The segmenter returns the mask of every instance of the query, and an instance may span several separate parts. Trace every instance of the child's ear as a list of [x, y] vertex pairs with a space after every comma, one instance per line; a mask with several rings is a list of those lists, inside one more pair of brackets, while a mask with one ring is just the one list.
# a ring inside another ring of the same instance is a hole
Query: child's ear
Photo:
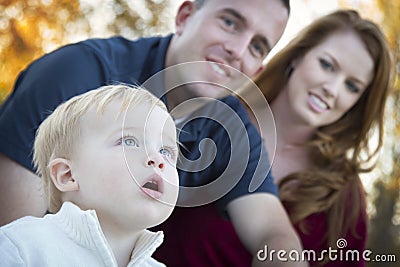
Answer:
[[51, 161], [48, 166], [51, 178], [53, 182], [57, 189], [58, 189], [62, 192], [76, 191], [79, 190], [79, 185], [72, 175], [71, 164], [69, 160], [61, 158], [56, 158]]

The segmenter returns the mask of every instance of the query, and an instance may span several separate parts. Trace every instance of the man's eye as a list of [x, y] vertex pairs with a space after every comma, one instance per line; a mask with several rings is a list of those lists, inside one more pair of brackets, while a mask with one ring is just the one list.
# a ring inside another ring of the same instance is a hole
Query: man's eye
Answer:
[[224, 21], [225, 25], [232, 28], [234, 27], [234, 23], [231, 19], [227, 18], [225, 18]]
[[221, 24], [223, 29], [229, 32], [236, 32], [238, 30], [238, 26], [237, 26], [235, 21], [229, 17], [222, 17], [221, 19], [222, 23]]
[[266, 49], [264, 45], [263, 45], [258, 42], [253, 42], [250, 47], [251, 53], [255, 56], [259, 58], [263, 58], [264, 57], [268, 54], [268, 50]]

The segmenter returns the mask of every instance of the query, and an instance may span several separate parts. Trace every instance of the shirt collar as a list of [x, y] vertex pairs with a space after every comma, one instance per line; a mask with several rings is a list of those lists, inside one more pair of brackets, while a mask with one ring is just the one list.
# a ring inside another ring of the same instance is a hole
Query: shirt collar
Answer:
[[[70, 202], [64, 202], [59, 212], [54, 215], [45, 215], [48, 216], [52, 216], [54, 220], [56, 220], [62, 231], [74, 241], [84, 247], [97, 251], [104, 261], [113, 265], [111, 262], [116, 262], [114, 255], [103, 233], [95, 210], [86, 210], [84, 211], [74, 204]], [[161, 244], [163, 241], [163, 231], [153, 232], [145, 229], [137, 241], [131, 257], [131, 260], [128, 266], [137, 265], [147, 260]]]

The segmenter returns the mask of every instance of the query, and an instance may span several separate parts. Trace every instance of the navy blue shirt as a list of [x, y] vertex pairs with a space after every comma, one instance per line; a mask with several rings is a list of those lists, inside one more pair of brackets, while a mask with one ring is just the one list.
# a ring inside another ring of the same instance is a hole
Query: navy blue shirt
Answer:
[[0, 151], [28, 169], [33, 170], [32, 157], [32, 151], [35, 133], [40, 123], [60, 104], [70, 98], [101, 86], [119, 82], [131, 84], [141, 84], [151, 76], [164, 68], [165, 56], [171, 37], [162, 38], [158, 37], [150, 38], [141, 38], [134, 42], [130, 40], [119, 37], [107, 39], [90, 39], [86, 41], [66, 46], [42, 57], [34, 62], [24, 71], [19, 75], [13, 90], [0, 109]]
[[[164, 68], [166, 52], [172, 36], [162, 37], [143, 38], [133, 41], [118, 37], [107, 39], [92, 39], [63, 47], [35, 61], [19, 75], [12, 93], [0, 108], [0, 151], [23, 166], [33, 171], [32, 158], [32, 151], [35, 133], [40, 123], [61, 103], [74, 96], [96, 88], [114, 83], [142, 84], [150, 77]], [[178, 167], [181, 185], [186, 186], [180, 193], [178, 205], [186, 206], [199, 205], [218, 200], [218, 204], [223, 211], [228, 202], [251, 191], [277, 194], [277, 190], [268, 172], [268, 160], [263, 152], [261, 137], [251, 123], [244, 108], [235, 97], [230, 96], [220, 101], [216, 101], [199, 110], [205, 116], [190, 120], [182, 126], [179, 136], [183, 156]], [[256, 175], [260, 185], [255, 190], [249, 189], [256, 167], [260, 167]], [[216, 150], [214, 155], [208, 145], [212, 139]], [[221, 105], [236, 114], [227, 116]], [[205, 156], [209, 163], [203, 160], [201, 156]], [[218, 119], [208, 119], [212, 115]], [[232, 117], [236, 122], [232, 123]], [[192, 190], [194, 186], [199, 188]], [[208, 198], [203, 196], [209, 194]]]
[[186, 121], [177, 124], [179, 131], [179, 140], [183, 145], [180, 149], [182, 154], [178, 163], [178, 169], [183, 169], [184, 179], [180, 178], [181, 184], [178, 206], [197, 206], [209, 203], [219, 199], [218, 204], [223, 210], [226, 204], [233, 199], [251, 192], [267, 192], [276, 194], [276, 188], [268, 172], [269, 162], [260, 136], [257, 130], [248, 118], [246, 110], [239, 100], [233, 96], [229, 96], [209, 103], [190, 115], [186, 117]]

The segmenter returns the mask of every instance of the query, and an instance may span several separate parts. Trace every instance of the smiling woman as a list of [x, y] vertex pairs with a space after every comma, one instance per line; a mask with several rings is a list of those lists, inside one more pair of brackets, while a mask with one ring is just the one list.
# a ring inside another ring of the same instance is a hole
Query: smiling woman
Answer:
[[[359, 175], [369, 169], [363, 168], [363, 163], [372, 159], [382, 146], [383, 130], [383, 117], [386, 99], [391, 87], [393, 67], [389, 48], [383, 35], [377, 25], [359, 16], [357, 12], [350, 10], [341, 10], [322, 17], [311, 24], [270, 60], [265, 69], [255, 80], [257, 84], [270, 104], [276, 122], [278, 141], [272, 168], [273, 179], [280, 185], [279, 194], [302, 240], [304, 248], [319, 253], [329, 247], [336, 249], [336, 241], [344, 237], [347, 241], [347, 247], [342, 250], [354, 250], [362, 251], [365, 247], [367, 222], [365, 196]], [[376, 149], [369, 150], [368, 144], [370, 133], [377, 129], [379, 142]], [[340, 266], [356, 266], [354, 262], [340, 262]], [[338, 266], [339, 261], [326, 262], [326, 266]], [[360, 156], [363, 152], [368, 156], [364, 162]], [[365, 262], [360, 260], [357, 266], [364, 266]], [[269, 151], [269, 155], [274, 155], [274, 151]], [[311, 265], [319, 263], [311, 260]]]
[[358, 101], [372, 79], [374, 63], [364, 44], [354, 32], [350, 31], [339, 31], [327, 37], [325, 41], [319, 45], [315, 47], [302, 57], [294, 60], [289, 67], [291, 72], [291, 76], [286, 86], [283, 87], [281, 92], [272, 104], [272, 108], [286, 104], [289, 109], [287, 111], [292, 113], [286, 115], [296, 119], [302, 120], [305, 124], [311, 126], [310, 131], [314, 131], [313, 127], [319, 127], [331, 124], [336, 121], [341, 117]]

